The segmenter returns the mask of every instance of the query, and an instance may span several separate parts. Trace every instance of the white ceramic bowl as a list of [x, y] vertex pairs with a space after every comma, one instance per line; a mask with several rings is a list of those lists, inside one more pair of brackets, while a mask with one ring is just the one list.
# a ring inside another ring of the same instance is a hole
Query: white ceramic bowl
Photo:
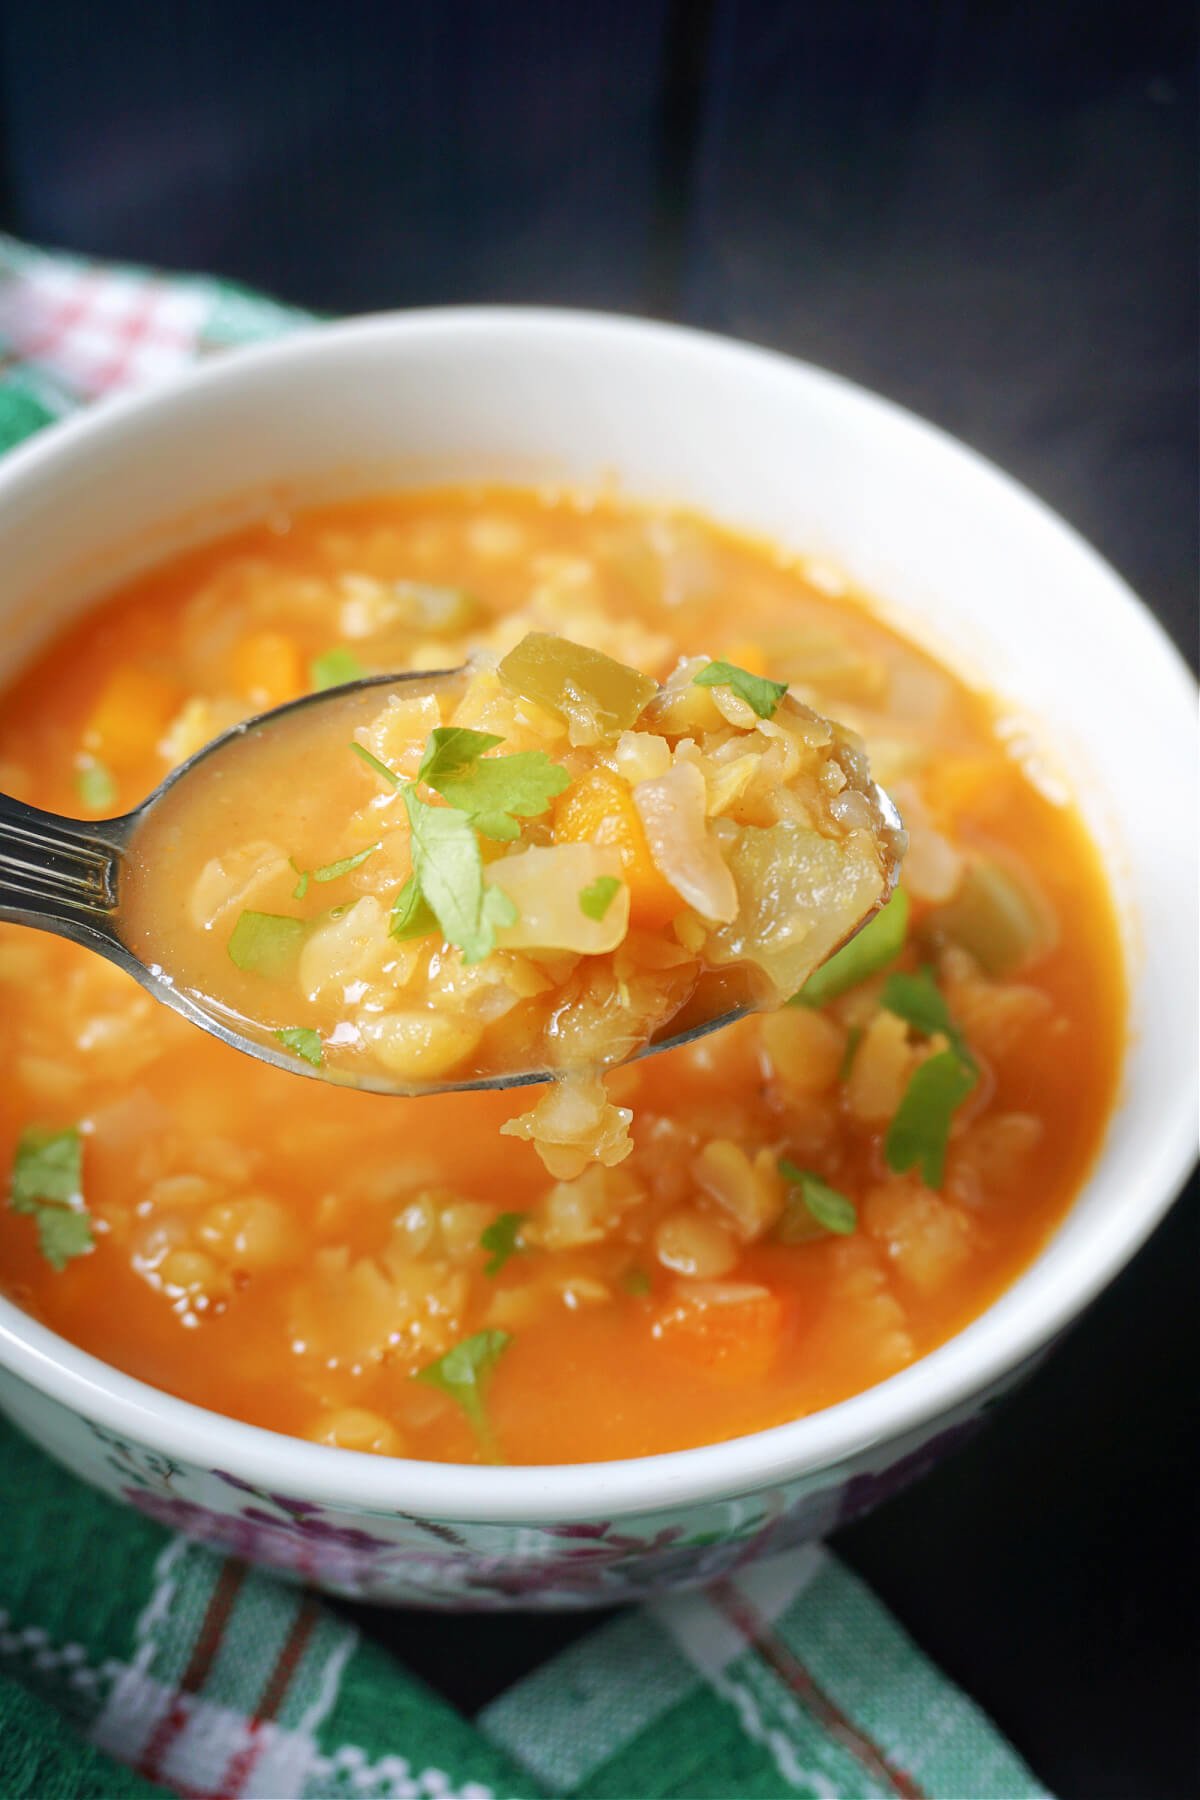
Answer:
[[1092, 1177], [1064, 1225], [1029, 1271], [967, 1330], [903, 1373], [816, 1416], [710, 1448], [603, 1465], [497, 1469], [396, 1461], [312, 1446], [206, 1412], [122, 1375], [0, 1302], [0, 1401], [32, 1437], [77, 1472], [168, 1523], [331, 1588], [376, 1598], [450, 1605], [583, 1605], [715, 1574], [748, 1557], [822, 1531], [909, 1477], [1023, 1371], [1132, 1255], [1170, 1203], [1196, 1151], [1194, 690], [1188, 675], [1154, 622], [1103, 561], [1040, 504], [977, 457], [913, 417], [837, 379], [781, 357], [677, 328], [584, 314], [480, 309], [408, 313], [319, 329], [225, 359], [175, 385], [77, 417], [0, 461], [0, 532], [4, 548], [2, 661], [10, 666], [102, 587], [154, 556], [234, 523], [273, 488], [291, 497], [477, 475], [590, 484], [614, 475], [631, 495], [679, 501], [824, 560], [876, 594], [909, 630], [1004, 697], [1082, 801], [1111, 865], [1126, 930], [1134, 1013], [1120, 1102]]

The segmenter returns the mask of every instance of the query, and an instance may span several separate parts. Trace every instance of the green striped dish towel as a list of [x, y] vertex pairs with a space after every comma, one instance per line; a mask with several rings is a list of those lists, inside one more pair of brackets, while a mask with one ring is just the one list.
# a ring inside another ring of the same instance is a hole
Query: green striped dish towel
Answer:
[[[213, 1800], [535, 1800], [539, 1796], [745, 1800], [776, 1795], [827, 1800], [926, 1795], [942, 1800], [1022, 1800], [1045, 1792], [975, 1706], [934, 1669], [862, 1585], [827, 1552], [812, 1545], [749, 1568], [703, 1592], [671, 1595], [605, 1621], [468, 1721], [316, 1597], [189, 1542], [86, 1489], [2, 1424], [0, 1431], [0, 1794], [7, 1800], [130, 1800], [162, 1790]], [[84, 402], [168, 376], [205, 354], [274, 335], [309, 317], [214, 279], [172, 277], [42, 253], [0, 237], [0, 450]], [[463, 1619], [463, 1656], [471, 1654], [471, 1620]]]
[[[817, 1545], [765, 1561], [706, 1591], [671, 1595], [608, 1619], [468, 1721], [316, 1597], [177, 1536], [84, 1487], [8, 1428], [0, 1425], [0, 1498], [8, 1527], [0, 1539], [0, 1793], [8, 1800], [113, 1800], [166, 1790], [214, 1800], [534, 1800], [534, 1796], [709, 1797], [732, 1800], [791, 1795], [819, 1800], [926, 1795], [945, 1800], [1025, 1800], [1044, 1791], [972, 1703], [941, 1677], [856, 1578]], [[463, 1655], [470, 1656], [471, 1619], [463, 1618]]]

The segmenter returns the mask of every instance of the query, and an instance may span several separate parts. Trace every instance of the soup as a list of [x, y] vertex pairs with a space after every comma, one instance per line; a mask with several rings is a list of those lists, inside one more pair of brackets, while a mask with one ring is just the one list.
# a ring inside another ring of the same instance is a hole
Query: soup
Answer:
[[[883, 814], [860, 745], [774, 682], [707, 658], [682, 658], [663, 687], [633, 668], [556, 635], [532, 632], [507, 655], [437, 681], [341, 693], [230, 739], [166, 794], [134, 836], [120, 880], [119, 921], [126, 942], [204, 1006], [332, 1078], [408, 1088], [534, 1071], [595, 1073], [679, 1031], [751, 1006], [779, 1006], [889, 897], [904, 839]], [[580, 1175], [588, 1152], [535, 1141], [555, 1175]], [[582, 1083], [550, 1098], [551, 1111], [586, 1111]], [[621, 1131], [604, 1160], [633, 1148]]]
[[[97, 957], [47, 936], [0, 927], [0, 979], [8, 1076], [0, 1102], [0, 1154], [14, 1166], [12, 1204], [0, 1216], [5, 1291], [47, 1324], [121, 1369], [215, 1410], [323, 1443], [452, 1461], [558, 1462], [647, 1454], [726, 1438], [802, 1416], [895, 1373], [971, 1320], [1023, 1269], [1069, 1207], [1097, 1149], [1114, 1093], [1125, 1013], [1119, 944], [1101, 867], [1077, 817], [1020, 757], [1000, 712], [818, 570], [694, 519], [571, 495], [480, 489], [406, 494], [282, 516], [152, 571], [104, 600], [47, 648], [0, 701], [0, 787], [51, 809], [102, 816], [133, 806], [173, 766], [241, 716], [364, 672], [453, 667], [474, 649], [505, 655], [530, 631], [564, 635], [661, 682], [682, 657], [711, 657], [788, 682], [792, 698], [858, 732], [910, 830], [900, 894], [785, 1007], [608, 1076], [614, 1111], [635, 1111], [631, 1154], [556, 1177], [505, 1127], [532, 1096], [481, 1092], [392, 1100], [296, 1080], [202, 1036]], [[608, 810], [601, 800], [579, 837], [595, 844]], [[343, 877], [366, 884], [370, 860]]]

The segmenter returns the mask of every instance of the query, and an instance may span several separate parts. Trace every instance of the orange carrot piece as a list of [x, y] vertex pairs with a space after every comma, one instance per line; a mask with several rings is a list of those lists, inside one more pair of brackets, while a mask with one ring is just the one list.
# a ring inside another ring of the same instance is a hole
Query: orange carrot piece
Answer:
[[923, 797], [936, 822], [944, 829], [953, 830], [963, 814], [979, 807], [981, 801], [1004, 773], [1004, 759], [995, 755], [960, 756], [935, 759], [921, 777]]
[[102, 689], [84, 728], [83, 741], [85, 748], [115, 767], [127, 767], [153, 751], [182, 700], [178, 685], [146, 667], [131, 663], [118, 666]]
[[630, 894], [632, 927], [652, 931], [669, 923], [683, 910], [684, 902], [653, 861], [629, 783], [612, 772], [599, 766], [578, 780], [562, 795], [554, 811], [555, 842], [583, 842], [618, 849]]
[[293, 639], [275, 631], [259, 630], [240, 639], [232, 653], [231, 674], [234, 687], [257, 707], [270, 708], [299, 697], [306, 687], [301, 655]]
[[785, 1315], [782, 1303], [774, 1294], [765, 1292], [745, 1299], [709, 1305], [684, 1301], [661, 1312], [654, 1331], [664, 1346], [722, 1385], [741, 1385], [763, 1380], [780, 1350]]

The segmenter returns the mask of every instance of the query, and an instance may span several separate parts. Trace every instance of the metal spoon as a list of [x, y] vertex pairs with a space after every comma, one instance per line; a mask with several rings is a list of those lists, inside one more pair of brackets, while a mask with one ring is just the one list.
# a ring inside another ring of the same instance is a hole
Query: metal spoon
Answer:
[[[83, 821], [52, 814], [0, 792], [0, 920], [50, 932], [93, 950], [133, 976], [154, 998], [230, 1046], [286, 1071], [381, 1093], [410, 1095], [415, 1091], [370, 1072], [352, 1077], [342, 1070], [321, 1072], [272, 1043], [241, 1031], [232, 1017], [203, 1005], [193, 994], [175, 986], [169, 971], [142, 961], [121, 936], [120, 881], [133, 841], [153, 810], [172, 788], [218, 762], [248, 734], [296, 714], [373, 689], [418, 685], [428, 690], [464, 675], [464, 668], [371, 677], [312, 694], [238, 723], [181, 764], [133, 811], [109, 820]], [[525, 1086], [552, 1078], [552, 1070], [525, 1071], [420, 1085], [419, 1093]], [[638, 1057], [686, 1044], [742, 1017], [749, 1008], [740, 1005], [645, 1045]], [[878, 785], [874, 793], [887, 825], [902, 830], [894, 804]], [[886, 899], [896, 878], [893, 866]]]

